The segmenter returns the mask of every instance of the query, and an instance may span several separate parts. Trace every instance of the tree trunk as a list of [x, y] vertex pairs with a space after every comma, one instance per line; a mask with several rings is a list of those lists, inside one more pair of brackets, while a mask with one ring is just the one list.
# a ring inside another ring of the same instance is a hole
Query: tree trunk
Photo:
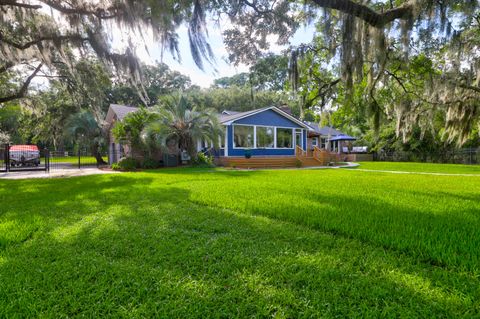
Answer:
[[99, 151], [98, 152], [99, 147], [98, 143], [94, 143], [91, 150], [93, 158], [94, 156], [98, 165], [105, 165], [109, 163], [105, 162], [101, 155]]

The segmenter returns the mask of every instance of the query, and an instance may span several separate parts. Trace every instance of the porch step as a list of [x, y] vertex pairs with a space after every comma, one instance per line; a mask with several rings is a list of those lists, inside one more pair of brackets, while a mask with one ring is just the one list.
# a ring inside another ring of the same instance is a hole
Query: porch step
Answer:
[[309, 167], [322, 166], [322, 163], [313, 157], [303, 157], [302, 159], [301, 157], [302, 166], [305, 167]]
[[242, 157], [224, 157], [219, 160], [219, 164], [227, 167], [246, 168], [274, 168], [295, 167], [297, 163], [297, 159], [294, 157], [253, 157], [249, 159]]

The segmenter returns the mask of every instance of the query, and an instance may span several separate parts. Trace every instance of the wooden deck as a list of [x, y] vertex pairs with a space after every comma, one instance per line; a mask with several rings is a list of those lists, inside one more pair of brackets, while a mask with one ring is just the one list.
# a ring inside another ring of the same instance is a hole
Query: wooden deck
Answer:
[[235, 168], [277, 168], [300, 167], [314, 167], [332, 165], [330, 164], [339, 162], [339, 155], [334, 153], [319, 149], [315, 147], [314, 151], [304, 151], [299, 147], [297, 147], [295, 156], [253, 156], [248, 159], [244, 157], [221, 157], [216, 159], [217, 166], [218, 165]]
[[255, 156], [248, 159], [244, 157], [222, 157], [217, 160], [218, 164], [226, 167], [241, 168], [276, 168], [297, 167], [297, 161], [296, 157], [292, 156], [273, 156], [263, 157]]

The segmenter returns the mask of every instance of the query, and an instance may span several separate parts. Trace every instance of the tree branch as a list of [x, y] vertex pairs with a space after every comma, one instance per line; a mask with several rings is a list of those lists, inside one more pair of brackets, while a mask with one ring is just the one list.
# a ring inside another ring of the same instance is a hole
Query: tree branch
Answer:
[[468, 85], [466, 84], [459, 84], [458, 86], [464, 89], [472, 90], [480, 93], [480, 87]]
[[4, 36], [0, 31], [0, 42], [3, 42], [17, 49], [22, 50], [28, 49], [30, 47], [44, 41], [59, 41], [72, 40], [85, 42], [83, 41], [89, 41], [89, 39], [82, 36], [78, 34], [66, 35], [53, 35], [38, 37], [40, 38], [24, 43], [19, 43], [11, 40], [4, 37]]
[[344, 13], [352, 15], [363, 20], [372, 26], [379, 28], [383, 28], [386, 24], [398, 19], [408, 19], [412, 17], [413, 11], [413, 4], [409, 1], [399, 7], [388, 10], [382, 13], [378, 13], [366, 5], [360, 4], [350, 0], [310, 0], [319, 6], [325, 8], [335, 9]]
[[0, 103], [2, 103], [17, 99], [24, 97], [30, 84], [32, 80], [37, 74], [39, 72], [43, 65], [43, 63], [40, 63], [35, 69], [31, 75], [27, 78], [18, 92], [9, 96], [4, 97], [0, 97]]
[[6, 62], [4, 65], [0, 66], [0, 73], [3, 73], [7, 71], [12, 67], [15, 65], [11, 62]]
[[115, 12], [116, 7], [110, 7], [106, 9], [100, 8], [95, 9], [97, 10], [90, 10], [84, 7], [67, 7], [62, 5], [61, 2], [59, 3], [55, 1], [51, 0], [39, 0], [42, 2], [52, 8], [64, 14], [92, 15], [93, 15], [100, 19], [108, 19], [115, 18], [118, 14], [110, 14], [111, 11]]
[[38, 10], [36, 9], [40, 9], [43, 7], [40, 5], [34, 5], [26, 3], [22, 3], [12, 0], [0, 0], [0, 6], [11, 6]]

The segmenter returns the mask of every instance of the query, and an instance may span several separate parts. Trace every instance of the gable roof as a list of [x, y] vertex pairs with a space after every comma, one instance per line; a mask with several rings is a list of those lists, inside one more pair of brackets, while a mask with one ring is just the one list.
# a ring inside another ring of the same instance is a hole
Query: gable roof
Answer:
[[134, 112], [135, 112], [139, 109], [137, 107], [115, 104], [110, 104], [105, 120], [107, 123], [111, 123], [113, 120], [115, 115], [117, 119], [119, 121], [121, 121], [128, 114]]
[[319, 127], [319, 125], [315, 123], [311, 122], [306, 122], [309, 127], [315, 132], [321, 135], [326, 136], [332, 136], [345, 135], [344, 133], [331, 127], [327, 126]]
[[222, 111], [221, 115], [232, 115], [240, 113], [240, 112], [237, 111], [225, 110], [223, 111]]
[[331, 138], [330, 141], [348, 141], [357, 140], [357, 138], [350, 136], [346, 134], [342, 134]]
[[221, 124], [229, 125], [238, 120], [260, 113], [269, 110], [271, 110], [275, 112], [293, 122], [304, 128], [309, 129], [309, 126], [301, 121], [285, 112], [274, 106], [269, 106], [271, 107], [266, 107], [245, 112], [240, 112], [232, 114], [226, 114], [225, 115], [223, 111], [219, 116], [219, 120]]

